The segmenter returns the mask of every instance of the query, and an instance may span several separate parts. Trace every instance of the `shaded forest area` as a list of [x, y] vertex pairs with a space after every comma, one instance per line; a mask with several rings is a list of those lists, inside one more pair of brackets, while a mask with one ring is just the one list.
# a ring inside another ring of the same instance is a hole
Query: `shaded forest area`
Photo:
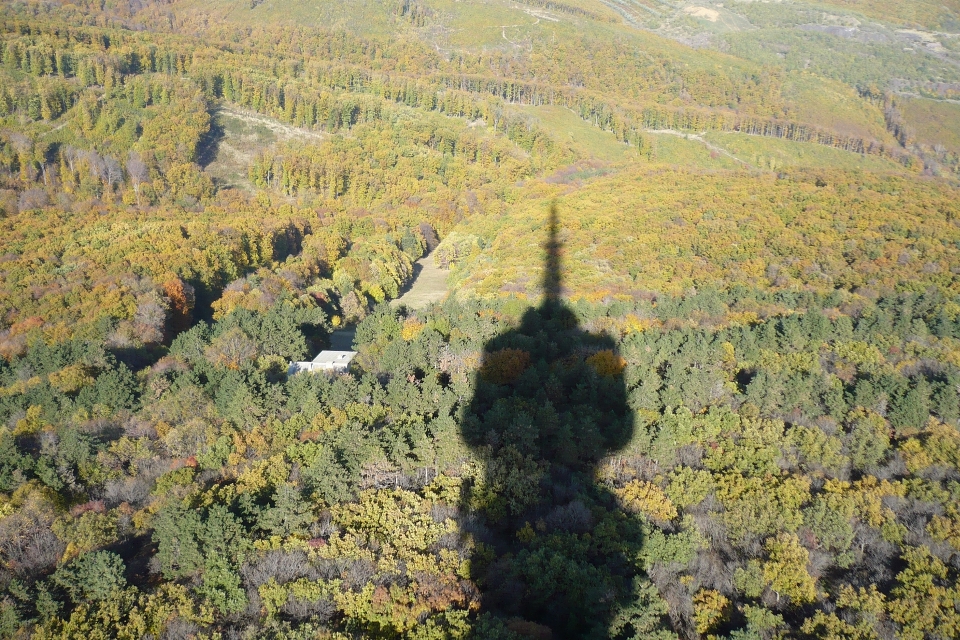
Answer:
[[[281, 354], [303, 348], [302, 334], [273, 329], [281, 314], [239, 310], [179, 335], [161, 360], [135, 375], [87, 342], [33, 348], [2, 366], [4, 431], [0, 477], [8, 497], [1, 541], [8, 570], [3, 622], [8, 633], [32, 619], [38, 636], [138, 637], [145, 633], [317, 636], [518, 637], [547, 633], [583, 638], [585, 621], [608, 621], [596, 637], [730, 636], [939, 637], [956, 626], [957, 484], [960, 438], [957, 434], [960, 324], [934, 292], [851, 303], [848, 296], [706, 292], [636, 305], [570, 305], [568, 315], [584, 334], [575, 340], [570, 324], [513, 298], [495, 304], [451, 302], [416, 314], [380, 307], [357, 328], [361, 373], [335, 378], [302, 374], [286, 380]], [[623, 388], [627, 435], [593, 472], [575, 462], [598, 446], [616, 386]], [[752, 323], [721, 320], [760, 305], [777, 305], [781, 313]], [[554, 607], [567, 601], [579, 603], [562, 625]]]

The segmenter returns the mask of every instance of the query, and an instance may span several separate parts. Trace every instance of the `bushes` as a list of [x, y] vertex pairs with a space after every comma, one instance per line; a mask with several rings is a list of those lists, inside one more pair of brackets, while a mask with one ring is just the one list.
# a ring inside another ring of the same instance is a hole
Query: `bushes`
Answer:
[[[209, 326], [203, 322], [175, 339], [166, 359], [134, 375], [92, 344], [36, 345], [0, 369], [5, 411], [23, 425], [0, 436], [0, 478], [14, 495], [0, 506], [0, 552], [31, 595], [11, 599], [9, 620], [39, 617], [56, 626], [118, 606], [131, 616], [181, 579], [190, 581], [182, 595], [209, 614], [206, 619], [183, 611], [156, 624], [220, 628], [231, 615], [261, 629], [277, 624], [306, 629], [304, 616], [321, 616], [331, 628], [406, 629], [422, 617], [461, 615], [473, 626], [478, 589], [490, 613], [509, 619], [522, 611], [529, 624], [546, 624], [547, 616], [579, 634], [584, 619], [663, 632], [663, 601], [687, 624], [704, 628], [763, 628], [790, 623], [810, 630], [833, 624], [827, 611], [846, 590], [888, 574], [891, 559], [915, 542], [952, 545], [957, 527], [950, 490], [957, 466], [956, 428], [931, 413], [954, 402], [952, 341], [926, 343], [926, 368], [912, 365], [921, 324], [939, 322], [936, 308], [909, 294], [860, 303], [854, 316], [819, 311], [836, 297], [739, 291], [691, 301], [661, 295], [657, 304], [577, 305], [577, 313], [595, 326], [630, 326], [627, 317], [656, 317], [643, 331], [626, 330], [615, 339], [579, 331], [517, 300], [487, 304], [451, 302], [414, 314], [380, 306], [357, 329], [363, 372], [331, 378], [306, 374], [271, 379], [268, 352], [306, 343], [298, 320], [322, 317], [283, 293], [275, 306], [252, 310], [241, 305]], [[782, 313], [752, 323], [693, 326], [690, 307], [735, 309], [778, 305]], [[242, 336], [261, 356], [223, 361], [224, 341]], [[887, 588], [885, 615], [911, 621], [920, 614]], [[653, 582], [625, 583], [623, 557], [637, 558]], [[919, 413], [894, 428], [910, 391], [927, 413], [918, 431]], [[131, 569], [150, 555], [156, 583]], [[557, 584], [580, 600], [558, 608]], [[704, 372], [724, 392], [703, 395]], [[269, 554], [293, 554], [300, 559], [288, 564]], [[149, 535], [157, 551], [145, 551], [142, 535]], [[921, 562], [916, 572], [941, 571]], [[628, 416], [611, 415], [624, 402]], [[519, 584], [529, 596], [512, 595]]]

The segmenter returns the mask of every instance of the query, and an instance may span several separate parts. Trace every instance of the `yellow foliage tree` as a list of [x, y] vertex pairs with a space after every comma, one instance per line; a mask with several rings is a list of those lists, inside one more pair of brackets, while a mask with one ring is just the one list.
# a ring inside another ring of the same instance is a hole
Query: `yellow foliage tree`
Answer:
[[405, 320], [401, 329], [401, 337], [406, 341], [412, 341], [423, 330], [426, 325], [420, 321], [415, 317], [410, 317]]
[[634, 480], [616, 492], [628, 510], [641, 513], [655, 520], [663, 522], [675, 519], [678, 515], [677, 509], [661, 488], [649, 482]]
[[530, 363], [530, 354], [523, 350], [508, 348], [485, 354], [481, 368], [481, 376], [486, 380], [495, 384], [508, 384], [513, 382], [526, 370]]
[[729, 613], [728, 608], [730, 604], [730, 600], [716, 590], [702, 589], [693, 596], [694, 612], [694, 620], [698, 634], [706, 634], [727, 619]]
[[816, 598], [816, 580], [808, 573], [809, 553], [800, 543], [796, 534], [781, 534], [766, 543], [765, 547], [769, 554], [769, 559], [763, 564], [762, 573], [763, 579], [777, 595], [778, 599], [782, 596], [788, 596], [794, 604], [813, 602]]
[[627, 360], [612, 350], [602, 350], [587, 358], [586, 361], [599, 375], [610, 377], [621, 375], [626, 366]]

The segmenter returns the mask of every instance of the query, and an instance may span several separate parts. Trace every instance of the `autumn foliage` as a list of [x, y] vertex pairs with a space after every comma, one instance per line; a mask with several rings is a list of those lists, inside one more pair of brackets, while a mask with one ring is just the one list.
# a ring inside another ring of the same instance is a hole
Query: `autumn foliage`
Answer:
[[480, 370], [482, 378], [494, 384], [508, 384], [516, 380], [530, 364], [530, 354], [523, 350], [508, 348], [485, 354]]

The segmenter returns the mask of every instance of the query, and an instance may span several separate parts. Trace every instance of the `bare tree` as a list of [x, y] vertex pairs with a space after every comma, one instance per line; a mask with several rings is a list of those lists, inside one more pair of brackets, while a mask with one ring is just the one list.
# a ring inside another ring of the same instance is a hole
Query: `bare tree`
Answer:
[[66, 161], [71, 174], [76, 172], [76, 164], [81, 156], [81, 152], [72, 146], [67, 146], [62, 152], [62, 156]]
[[107, 169], [104, 159], [95, 151], [92, 150], [85, 153], [84, 156], [89, 168], [92, 177], [105, 183], [107, 176]]
[[19, 154], [23, 155], [32, 153], [33, 147], [33, 142], [29, 137], [21, 133], [12, 131], [4, 131], [3, 135], [9, 140], [11, 144]]
[[107, 157], [104, 161], [105, 176], [108, 188], [111, 189], [121, 182], [123, 177], [123, 171], [121, 165], [115, 158]]
[[205, 354], [208, 359], [221, 365], [233, 369], [238, 369], [242, 363], [256, 358], [258, 354], [257, 344], [250, 339], [245, 332], [238, 328], [234, 328], [229, 330], [215, 340], [207, 349]]
[[41, 169], [44, 185], [48, 187], [57, 185], [57, 168], [55, 164], [41, 164]]
[[42, 189], [28, 189], [20, 193], [18, 204], [18, 208], [21, 213], [28, 210], [37, 209], [47, 206], [49, 202], [48, 194]]
[[54, 565], [62, 555], [65, 546], [51, 530], [54, 515], [53, 510], [33, 498], [30, 503], [16, 513], [0, 521], [0, 553], [8, 566], [20, 575], [36, 575]]
[[140, 156], [134, 151], [130, 151], [126, 165], [126, 170], [134, 190], [137, 200], [137, 207], [141, 206], [140, 191], [141, 184], [149, 179], [149, 172], [148, 168]]
[[163, 332], [167, 319], [169, 308], [164, 299], [157, 292], [151, 291], [137, 299], [137, 310], [133, 321], [141, 338], [145, 343], [155, 343], [162, 340]]

